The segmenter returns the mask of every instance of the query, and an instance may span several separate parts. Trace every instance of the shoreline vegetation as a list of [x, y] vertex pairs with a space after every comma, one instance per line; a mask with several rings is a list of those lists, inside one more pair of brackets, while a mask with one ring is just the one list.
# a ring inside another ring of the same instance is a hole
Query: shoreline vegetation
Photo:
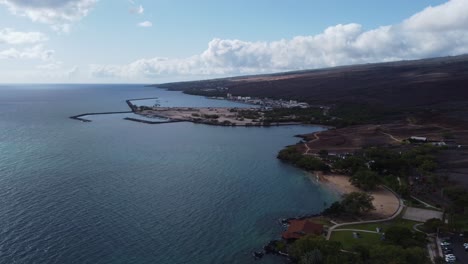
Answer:
[[[157, 103], [153, 106], [138, 106], [132, 103], [132, 101], [152, 100], [157, 98], [140, 98], [136, 99], [128, 99], [126, 102], [131, 111], [116, 111], [108, 112], [88, 113], [72, 116], [69, 118], [83, 122], [93, 122], [89, 119], [83, 118], [86, 116], [132, 113], [149, 119], [126, 117], [124, 120], [149, 124], [159, 124], [179, 122], [189, 122], [209, 125], [222, 126], [261, 127], [300, 125], [309, 125], [320, 126], [326, 128], [332, 128], [331, 126], [314, 122], [316, 116], [320, 116], [323, 110], [314, 108], [307, 109], [296, 107], [292, 109], [280, 108], [272, 108], [258, 107], [252, 103], [252, 107], [248, 108], [234, 107], [160, 107]], [[168, 120], [166, 121], [150, 121], [151, 118], [160, 118]], [[277, 101], [272, 102], [277, 104]]]
[[[342, 195], [342, 199], [336, 202], [319, 214], [285, 219], [281, 221], [289, 233], [290, 229], [298, 231], [300, 235], [288, 235], [280, 240], [273, 240], [261, 251], [252, 253], [255, 258], [260, 258], [265, 254], [277, 254], [288, 258], [291, 263], [303, 263], [313, 252], [322, 256], [322, 261], [317, 263], [387, 263], [393, 256], [386, 253], [390, 251], [402, 256], [398, 263], [425, 263], [443, 256], [437, 241], [433, 236], [434, 228], [425, 227], [436, 221], [443, 232], [461, 230], [468, 226], [456, 226], [452, 218], [460, 219], [460, 211], [466, 204], [467, 192], [455, 188], [453, 182], [449, 181], [437, 172], [442, 165], [439, 158], [443, 152], [457, 151], [465, 149], [468, 130], [453, 127], [453, 123], [442, 121], [434, 124], [433, 113], [421, 112], [405, 113], [406, 110], [391, 113], [363, 105], [318, 106], [315, 113], [295, 107], [274, 111], [296, 117], [305, 123], [334, 124], [328, 130], [306, 135], [296, 135], [302, 140], [295, 145], [287, 147], [278, 153], [278, 158], [306, 171], [316, 173], [311, 179]], [[410, 220], [406, 220], [406, 210], [418, 208], [423, 207], [421, 214], [435, 215], [436, 218], [428, 218], [420, 215]], [[426, 200], [434, 194], [440, 183], [449, 188], [451, 194], [432, 200]], [[310, 232], [311, 225], [321, 225], [325, 228], [323, 234]], [[334, 254], [326, 250], [327, 246], [335, 246], [338, 251], [344, 253]], [[362, 234], [374, 243], [366, 244], [358, 240]], [[361, 230], [366, 225], [375, 226], [377, 231]], [[257, 114], [247, 112], [247, 117], [258, 118]], [[382, 232], [382, 226], [391, 231]], [[360, 226], [356, 230], [347, 226]], [[298, 252], [297, 246], [305, 247]], [[422, 232], [416, 226], [423, 226]], [[372, 255], [370, 251], [380, 252]], [[304, 116], [300, 116], [305, 112], [310, 112]], [[447, 219], [449, 224], [443, 224]], [[292, 240], [288, 238], [297, 236]]]
[[[278, 159], [311, 173], [311, 180], [319, 182], [322, 186], [340, 194], [342, 198], [317, 215], [288, 218], [281, 221], [289, 233], [280, 240], [273, 240], [260, 252], [253, 252], [254, 258], [261, 258], [265, 252], [285, 256], [293, 263], [302, 263], [313, 254], [321, 257], [323, 264], [344, 263], [384, 263], [395, 254], [402, 255], [400, 263], [428, 263], [426, 247], [441, 247], [427, 244], [426, 234], [415, 231], [416, 227], [406, 225], [427, 224], [422, 222], [413, 222], [403, 219], [405, 212], [404, 208], [422, 207], [426, 210], [442, 211], [438, 227], [442, 232], [468, 230], [468, 223], [460, 221], [466, 213], [462, 210], [468, 206], [468, 192], [440, 172], [449, 163], [441, 157], [460, 155], [468, 149], [468, 129], [434, 117], [434, 113], [416, 111], [412, 113], [394, 112], [390, 114], [357, 104], [351, 105], [342, 105], [295, 107], [298, 103], [292, 100], [284, 106], [284, 99], [274, 100], [265, 98], [263, 102], [271, 102], [282, 106], [273, 108], [266, 106], [247, 108], [183, 107], [137, 106], [126, 100], [132, 112], [147, 118], [162, 118], [176, 122], [190, 122], [221, 126], [262, 126], [312, 124], [327, 127], [327, 130], [307, 135], [295, 135], [302, 140], [294, 145], [286, 147], [278, 153]], [[370, 231], [358, 229], [342, 229], [341, 225], [356, 225], [356, 223], [369, 224], [381, 223], [390, 230], [382, 234], [380, 227], [370, 235], [373, 243], [367, 244], [359, 240], [360, 233]], [[218, 99], [238, 101], [259, 100], [255, 97], [215, 98]], [[130, 121], [153, 123], [126, 117]], [[440, 253], [430, 253], [431, 258], [437, 257]], [[427, 233], [433, 232], [435, 228], [427, 228]], [[355, 238], [351, 241], [344, 233]], [[222, 88], [224, 95], [229, 90]], [[434, 219], [424, 219], [432, 223]], [[207, 95], [202, 92], [196, 95]]]
[[[302, 122], [333, 126], [330, 130], [300, 136], [301, 141], [294, 145], [286, 147], [278, 153], [278, 159], [311, 173], [321, 172], [317, 176], [322, 185], [344, 194], [341, 200], [333, 204], [319, 215], [284, 219], [286, 234], [279, 240], [272, 241], [264, 248], [265, 252], [286, 256], [292, 263], [320, 263], [324, 264], [345, 263], [400, 263], [438, 263], [444, 259], [438, 236], [452, 236], [454, 232], [468, 231], [468, 178], [466, 174], [468, 170], [468, 111], [466, 83], [468, 79], [466, 74], [468, 57], [464, 56], [350, 66], [323, 69], [162, 84], [153, 86], [217, 99], [236, 98], [240, 101], [249, 98], [285, 101], [300, 100], [310, 106], [310, 110], [295, 108], [275, 110], [271, 116], [282, 115], [299, 118]], [[365, 220], [380, 210], [388, 210], [388, 216], [397, 203], [385, 203], [387, 196], [379, 196], [376, 192], [386, 187], [399, 201], [398, 215], [369, 223]], [[352, 223], [361, 221], [361, 225], [347, 225], [344, 230], [337, 222]], [[264, 252], [257, 252], [253, 255], [260, 258]], [[256, 113], [246, 113], [250, 117], [257, 118]], [[410, 211], [419, 213], [411, 215]]]
[[[342, 195], [342, 200], [333, 204], [319, 215], [329, 221], [322, 236], [306, 233], [296, 240], [273, 240], [267, 247], [267, 252], [275, 254], [279, 251], [287, 255], [293, 263], [301, 263], [308, 253], [318, 248], [322, 255], [330, 254], [311, 242], [318, 240], [326, 244], [330, 241], [336, 241], [344, 245], [347, 252], [352, 252], [356, 255], [362, 254], [362, 243], [359, 239], [362, 233], [373, 242], [365, 245], [368, 250], [391, 250], [390, 246], [399, 247], [400, 253], [406, 257], [397, 263], [428, 263], [430, 255], [433, 261], [443, 256], [434, 234], [435, 229], [429, 226], [434, 222], [438, 223], [438, 235], [450, 236], [450, 232], [467, 230], [467, 226], [458, 225], [452, 220], [454, 216], [463, 215], [463, 208], [466, 208], [468, 196], [466, 190], [440, 175], [439, 169], [443, 165], [440, 158], [443, 154], [465, 150], [464, 146], [451, 140], [458, 131], [452, 130], [449, 138], [446, 128], [432, 127], [428, 125], [393, 123], [393, 124], [352, 126], [333, 130], [320, 131], [309, 135], [301, 135], [302, 141], [294, 145], [286, 147], [278, 153], [278, 159], [310, 172], [310, 179]], [[387, 232], [381, 233], [379, 225], [382, 221], [389, 227], [401, 230], [397, 237], [411, 239], [411, 253], [405, 251], [410, 248], [399, 243], [392, 245], [388, 241]], [[359, 198], [359, 194], [367, 197], [372, 204], [372, 209], [347, 213], [347, 199], [352, 195]], [[439, 185], [446, 186], [450, 193], [445, 200], [438, 198], [439, 203], [431, 201], [428, 203], [421, 201], [440, 192]], [[339, 260], [345, 263], [374, 263], [365, 261], [367, 254], [357, 259], [345, 255]], [[422, 215], [413, 216], [414, 222], [407, 220], [406, 209], [418, 209]], [[303, 250], [301, 254], [297, 254], [295, 247], [304, 243], [308, 244], [308, 250]], [[361, 230], [368, 223], [373, 223], [377, 231]], [[313, 217], [304, 220], [316, 223], [325, 221]], [[423, 132], [423, 136], [411, 136], [414, 131]], [[410, 228], [398, 226], [406, 223], [411, 224]], [[437, 218], [424, 217], [428, 212]], [[374, 248], [375, 244], [382, 244], [380, 249]], [[339, 263], [332, 260], [320, 263]], [[424, 231], [418, 231], [417, 226], [422, 226]], [[372, 261], [376, 261], [382, 256], [375, 256]], [[366, 140], [373, 143], [366, 146]], [[287, 221], [287, 229], [292, 222]], [[420, 255], [415, 262], [415, 255]]]

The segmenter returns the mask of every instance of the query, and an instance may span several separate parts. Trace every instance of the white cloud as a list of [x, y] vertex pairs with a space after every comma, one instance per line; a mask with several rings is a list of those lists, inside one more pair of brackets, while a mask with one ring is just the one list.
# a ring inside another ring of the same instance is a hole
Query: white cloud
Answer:
[[137, 24], [139, 25], [137, 26], [142, 27], [152, 27], [152, 22], [148, 21], [145, 21]]
[[134, 8], [130, 9], [130, 12], [135, 14], [139, 14], [140, 15], [144, 13], [144, 9], [142, 5], [140, 5], [136, 8]]
[[62, 64], [64, 64], [60, 61], [53, 61], [55, 62], [44, 64], [43, 64], [36, 66], [37, 69], [42, 70], [49, 70], [47, 71], [57, 70], [62, 68]]
[[75, 66], [65, 71], [65, 76], [68, 78], [75, 76], [79, 73], [79, 67], [77, 66]]
[[161, 76], [208, 76], [264, 73], [280, 71], [306, 69], [351, 64], [423, 58], [468, 53], [468, 0], [451, 0], [444, 4], [433, 7], [429, 7], [398, 24], [385, 26], [366, 31], [358, 24], [337, 25], [327, 28], [320, 34], [308, 36], [298, 36], [288, 40], [284, 39], [271, 42], [250, 42], [238, 40], [220, 39], [214, 39], [208, 43], [208, 48], [200, 54], [183, 59], [153, 58], [140, 59], [126, 65], [91, 65], [91, 71], [94, 76], [107, 78], [118, 77], [129, 79], [154, 78]]
[[42, 1], [28, 0], [0, 0], [0, 4], [6, 5], [10, 12], [15, 15], [27, 17], [33, 21], [51, 25], [53, 29], [66, 32], [70, 31], [70, 23], [75, 22], [86, 16], [94, 6], [98, 0], [46, 0]]
[[25, 44], [34, 44], [48, 40], [47, 39], [47, 38], [43, 33], [37, 32], [24, 32], [14, 31], [14, 30], [10, 28], [0, 29], [0, 44], [8, 44], [12, 45]]
[[75, 77], [79, 75], [79, 66], [74, 66], [70, 68], [64, 66], [63, 62], [57, 61], [52, 60], [51, 62], [45, 64], [37, 65], [35, 71], [30, 71], [29, 74], [35, 79], [39, 78], [43, 78], [51, 80], [61, 79], [66, 80]]
[[22, 49], [20, 50], [15, 48], [11, 48], [4, 50], [0, 50], [0, 59], [37, 59], [46, 61], [51, 59], [53, 56], [55, 52], [54, 50], [48, 50], [44, 49], [42, 45], [36, 45], [35, 47]]

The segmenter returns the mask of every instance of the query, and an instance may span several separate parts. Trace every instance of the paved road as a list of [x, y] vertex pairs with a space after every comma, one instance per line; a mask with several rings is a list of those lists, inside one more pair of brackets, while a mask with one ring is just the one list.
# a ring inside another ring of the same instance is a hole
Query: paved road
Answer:
[[426, 209], [411, 207], [407, 207], [407, 208], [402, 218], [405, 219], [421, 222], [425, 222], [429, 219], [435, 218], [442, 219], [443, 215], [444, 214], [440, 211], [436, 211], [431, 209]]
[[344, 231], [348, 231], [359, 232], [369, 233], [382, 234], [375, 231], [366, 230], [358, 229], [335, 229], [334, 232]]
[[399, 216], [402, 211], [404, 208], [404, 203], [402, 199], [393, 191], [389, 188], [385, 187], [386, 188], [390, 191], [398, 198], [399, 202], [399, 207], [397, 211], [390, 217], [385, 219], [378, 220], [362, 221], [351, 222], [339, 224], [333, 226], [329, 228], [327, 235], [326, 240], [330, 240], [331, 235], [334, 230], [343, 226], [358, 224], [376, 223], [389, 221], [394, 219]]
[[459, 237], [458, 235], [454, 235], [452, 238], [453, 252], [457, 259], [457, 263], [459, 263], [468, 264], [468, 252], [465, 251], [463, 245], [463, 238]]

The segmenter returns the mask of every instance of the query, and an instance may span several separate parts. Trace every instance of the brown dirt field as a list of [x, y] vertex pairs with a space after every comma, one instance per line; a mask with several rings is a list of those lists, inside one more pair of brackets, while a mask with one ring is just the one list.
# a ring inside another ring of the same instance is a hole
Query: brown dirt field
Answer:
[[364, 125], [352, 126], [339, 129], [333, 129], [312, 134], [304, 135], [307, 145], [310, 149], [309, 153], [316, 153], [324, 148], [331, 153], [337, 153], [352, 152], [359, 149], [371, 146], [383, 146], [400, 145], [405, 140], [413, 136], [427, 137], [430, 141], [444, 141], [443, 134], [449, 131], [454, 135], [454, 140], [463, 144], [468, 141], [468, 131], [444, 127], [437, 124], [415, 124], [405, 121], [402, 121], [393, 123], [377, 125]]

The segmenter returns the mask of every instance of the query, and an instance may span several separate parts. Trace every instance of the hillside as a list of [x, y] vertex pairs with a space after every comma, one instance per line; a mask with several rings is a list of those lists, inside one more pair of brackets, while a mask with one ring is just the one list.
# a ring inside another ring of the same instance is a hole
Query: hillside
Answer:
[[[228, 92], [234, 95], [246, 95], [258, 97], [265, 97], [289, 99], [298, 99], [312, 103], [329, 104], [341, 104], [345, 103], [373, 105], [390, 109], [427, 108], [445, 109], [454, 107], [458, 109], [463, 108], [468, 105], [468, 55], [451, 57], [383, 63], [359, 65], [272, 74], [186, 82], [159, 84], [154, 86], [171, 90], [181, 90], [190, 94], [213, 95], [224, 94]], [[223, 87], [229, 89], [216, 90]]]

